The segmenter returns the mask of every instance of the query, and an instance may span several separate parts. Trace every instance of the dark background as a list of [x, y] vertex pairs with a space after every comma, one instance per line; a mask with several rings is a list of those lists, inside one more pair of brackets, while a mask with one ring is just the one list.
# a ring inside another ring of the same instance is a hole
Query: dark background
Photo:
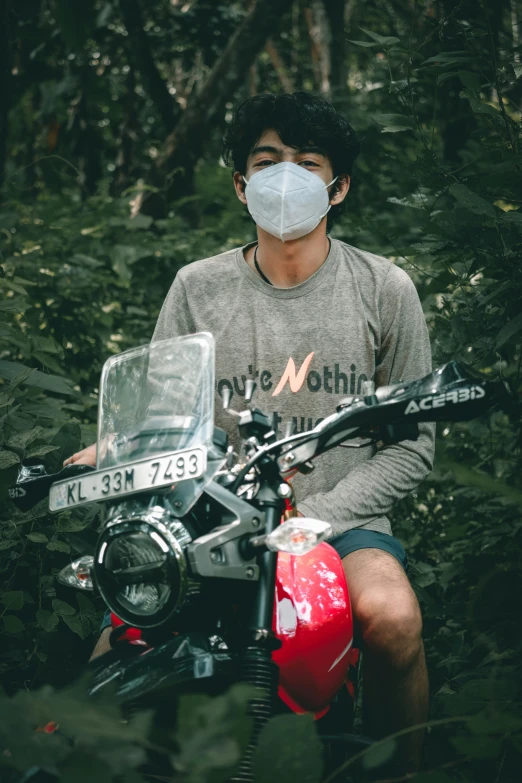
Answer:
[[[180, 266], [250, 241], [255, 226], [236, 199], [229, 172], [220, 161], [220, 140], [236, 103], [254, 92], [306, 89], [325, 95], [344, 113], [361, 137], [362, 151], [345, 213], [332, 236], [396, 261], [416, 282], [430, 328], [436, 365], [457, 357], [486, 378], [507, 378], [515, 394], [510, 410], [470, 422], [439, 427], [435, 473], [394, 511], [394, 530], [406, 547], [424, 616], [434, 724], [428, 737], [426, 783], [520, 781], [522, 738], [521, 684], [522, 523], [521, 508], [522, 164], [521, 108], [522, 100], [521, 6], [516, 0], [293, 0], [214, 2], [207, 0], [0, 0], [0, 503], [0, 674], [9, 698], [0, 702], [0, 718], [20, 713], [17, 737], [28, 741], [28, 690], [69, 684], [83, 669], [96, 637], [102, 606], [57, 584], [55, 575], [95, 532], [94, 512], [72, 512], [50, 517], [44, 503], [23, 516], [8, 501], [7, 490], [22, 459], [40, 458], [53, 470], [82, 445], [94, 442], [99, 373], [109, 355], [148, 341], [169, 286]], [[113, 775], [104, 761], [98, 775]], [[79, 754], [74, 775], [85, 767]]]

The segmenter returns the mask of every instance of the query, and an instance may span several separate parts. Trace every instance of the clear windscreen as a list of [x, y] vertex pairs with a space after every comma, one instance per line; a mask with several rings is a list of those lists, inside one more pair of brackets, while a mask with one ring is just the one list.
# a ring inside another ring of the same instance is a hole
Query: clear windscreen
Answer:
[[212, 442], [214, 413], [214, 339], [210, 333], [199, 333], [193, 335], [154, 342], [112, 357], [104, 365], [101, 378], [98, 433], [97, 470], [107, 469], [157, 455], [200, 446], [210, 446]]

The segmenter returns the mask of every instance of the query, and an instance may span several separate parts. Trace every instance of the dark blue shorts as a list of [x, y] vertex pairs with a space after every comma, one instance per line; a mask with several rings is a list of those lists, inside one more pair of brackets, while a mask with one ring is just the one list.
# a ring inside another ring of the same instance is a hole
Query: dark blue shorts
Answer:
[[389, 553], [397, 559], [407, 573], [408, 569], [408, 561], [407, 556], [403, 547], [399, 540], [392, 535], [370, 530], [356, 528], [345, 532], [328, 540], [328, 543], [335, 548], [341, 558], [343, 558], [352, 552], [362, 549], [373, 548], [380, 549]]
[[[357, 550], [369, 548], [375, 548], [388, 552], [396, 558], [403, 567], [406, 572], [408, 571], [408, 561], [404, 548], [398, 539], [391, 535], [364, 529], [353, 529], [345, 532], [328, 540], [328, 543], [335, 548], [341, 558], [343, 558], [350, 553]], [[107, 610], [104, 617], [100, 628], [100, 632], [111, 625], [110, 616], [110, 610]]]

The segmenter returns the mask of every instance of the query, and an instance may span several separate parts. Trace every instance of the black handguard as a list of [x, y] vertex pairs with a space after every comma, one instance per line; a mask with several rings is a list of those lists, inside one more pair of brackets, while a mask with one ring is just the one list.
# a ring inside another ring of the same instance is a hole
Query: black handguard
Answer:
[[496, 406], [503, 408], [509, 395], [504, 382], [498, 381], [486, 381], [472, 374], [468, 368], [454, 360], [420, 379], [377, 388], [375, 392], [375, 400], [368, 404], [366, 398], [360, 397], [347, 398], [339, 403], [336, 415], [327, 418], [296, 443], [289, 443], [278, 458], [278, 465], [283, 473], [302, 464], [347, 441], [362, 437], [392, 443], [408, 440], [415, 440], [418, 436], [418, 422], [463, 421], [471, 419]]
[[20, 511], [24, 512], [30, 510], [40, 501], [48, 496], [52, 483], [96, 470], [91, 465], [72, 463], [56, 473], [47, 474], [43, 464], [28, 466], [22, 465], [19, 471], [16, 483], [8, 488], [10, 498]]

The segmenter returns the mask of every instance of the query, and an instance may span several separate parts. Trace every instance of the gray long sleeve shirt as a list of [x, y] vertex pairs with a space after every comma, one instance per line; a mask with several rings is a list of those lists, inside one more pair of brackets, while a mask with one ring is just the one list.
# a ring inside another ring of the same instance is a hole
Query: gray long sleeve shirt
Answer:
[[[225, 385], [233, 391], [232, 407], [242, 409], [246, 378], [257, 378], [255, 405], [270, 415], [276, 413], [280, 436], [287, 421], [294, 420], [295, 432], [312, 429], [318, 422], [335, 411], [337, 403], [346, 395], [360, 393], [363, 380], [374, 379], [376, 387], [422, 377], [431, 370], [431, 354], [426, 324], [416, 290], [407, 273], [383, 258], [332, 238], [329, 256], [315, 274], [299, 285], [283, 289], [268, 285], [247, 265], [242, 247], [186, 266], [177, 275], [164, 302], [152, 340], [159, 340], [200, 331], [211, 331], [216, 341], [216, 425], [226, 430], [235, 446], [239, 443], [234, 419], [222, 411], [219, 399]], [[420, 439], [382, 448], [334, 449], [315, 460], [315, 471], [305, 476], [299, 474], [292, 480], [302, 514], [330, 522], [336, 535], [355, 526], [390, 534], [391, 527], [386, 515], [394, 503], [416, 487], [432, 468], [434, 448], [434, 425], [423, 424]]]

